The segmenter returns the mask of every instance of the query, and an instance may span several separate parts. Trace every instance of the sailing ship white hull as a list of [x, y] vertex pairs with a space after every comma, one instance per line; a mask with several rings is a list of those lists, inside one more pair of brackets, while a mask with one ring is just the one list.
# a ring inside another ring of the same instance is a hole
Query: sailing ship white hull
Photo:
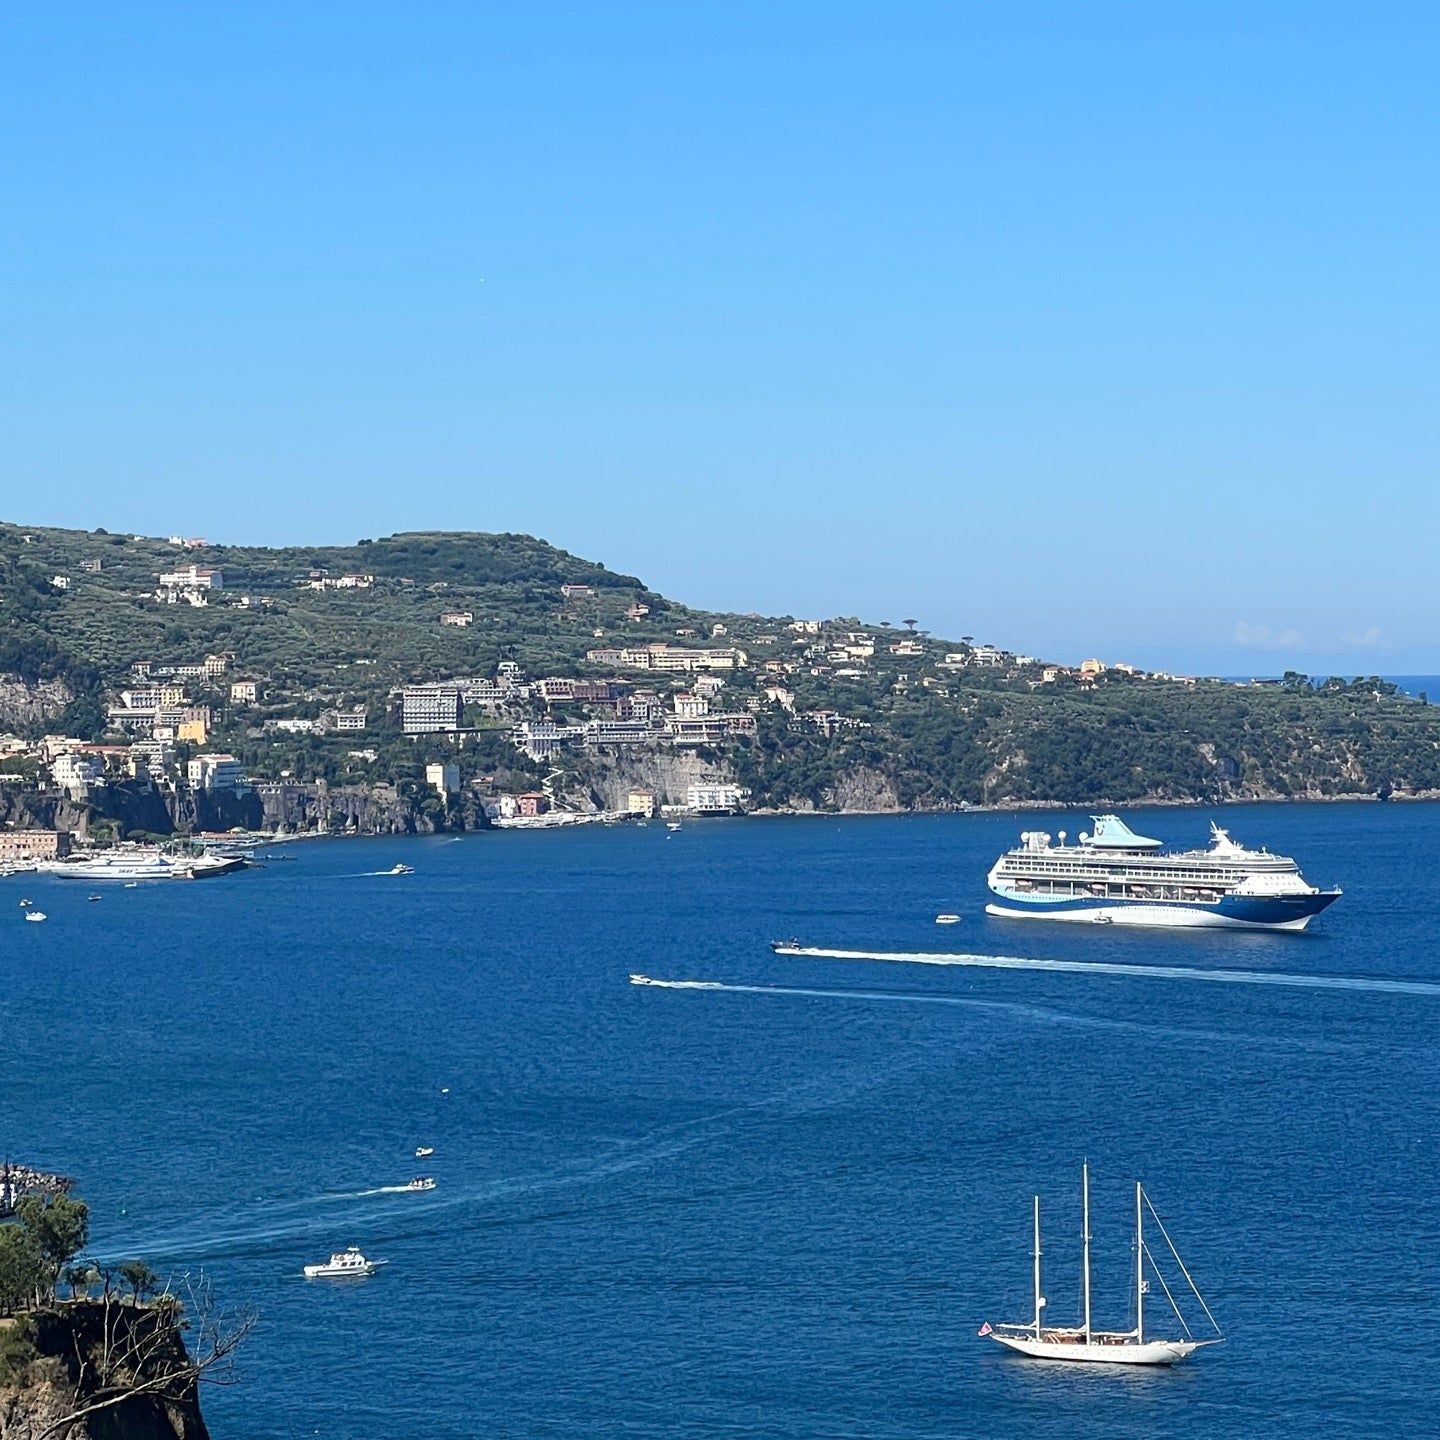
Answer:
[[1202, 1342], [1174, 1341], [1147, 1341], [1137, 1345], [1133, 1340], [1107, 1343], [1091, 1343], [1029, 1338], [991, 1333], [991, 1338], [1006, 1348], [1028, 1357], [1049, 1361], [1152, 1366], [1168, 1366], [1183, 1360], [1200, 1348]]

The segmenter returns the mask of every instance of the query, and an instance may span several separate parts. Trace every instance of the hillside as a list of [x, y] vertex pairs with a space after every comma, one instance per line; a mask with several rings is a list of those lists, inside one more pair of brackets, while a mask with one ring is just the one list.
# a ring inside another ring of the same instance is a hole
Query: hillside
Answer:
[[[253, 777], [357, 787], [419, 802], [427, 760], [456, 760], [468, 795], [531, 788], [545, 771], [570, 804], [623, 807], [627, 788], [643, 783], [668, 800], [696, 781], [734, 781], [748, 790], [750, 808], [895, 809], [979, 804], [1427, 794], [1440, 790], [1440, 715], [1376, 681], [1258, 687], [1140, 675], [1123, 669], [1083, 675], [962, 639], [946, 640], [850, 618], [811, 621], [696, 611], [647, 589], [642, 581], [520, 535], [409, 533], [337, 547], [252, 548], [0, 524], [0, 727], [32, 742], [50, 732], [118, 747], [138, 737], [114, 719], [121, 691], [147, 677], [214, 661], [213, 673], [189, 675], [184, 703], [206, 714], [204, 740], [176, 745], [177, 762], [223, 749]], [[467, 710], [462, 734], [401, 734], [399, 687], [460, 677], [492, 677], [508, 661], [505, 693]], [[734, 654], [715, 674], [657, 673], [643, 667], [684, 650]], [[9, 786], [45, 791], [44, 761], [12, 745]], [[515, 741], [523, 726], [559, 726], [560, 741]], [[363, 734], [336, 730], [336, 713], [363, 712]], [[195, 584], [161, 587], [159, 577], [199, 566]], [[445, 824], [449, 808], [434, 802], [424, 823]], [[607, 683], [572, 695], [564, 678]], [[256, 683], [254, 700], [237, 700], [236, 680]]]

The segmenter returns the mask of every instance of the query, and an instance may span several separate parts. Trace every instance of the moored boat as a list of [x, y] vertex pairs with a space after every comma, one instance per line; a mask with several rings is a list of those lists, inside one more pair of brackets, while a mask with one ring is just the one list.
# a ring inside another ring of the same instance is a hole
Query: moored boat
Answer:
[[1339, 888], [1322, 890], [1306, 882], [1293, 858], [1245, 848], [1212, 822], [1210, 848], [1203, 850], [1166, 850], [1158, 840], [1139, 835], [1115, 815], [1092, 816], [1095, 828], [1070, 846], [1062, 830], [1055, 845], [1047, 832], [1023, 832], [1020, 845], [1001, 856], [988, 873], [987, 885], [1001, 903], [987, 904], [986, 913], [995, 916], [1169, 927], [1203, 927], [1302, 930], [1341, 895]]

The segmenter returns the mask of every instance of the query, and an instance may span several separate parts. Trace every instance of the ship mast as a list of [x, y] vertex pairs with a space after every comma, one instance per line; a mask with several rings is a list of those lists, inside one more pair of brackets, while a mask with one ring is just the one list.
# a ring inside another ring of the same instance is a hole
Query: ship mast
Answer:
[[1041, 1291], [1041, 1254], [1040, 1231], [1040, 1198], [1037, 1194], [1034, 1198], [1034, 1273], [1035, 1335], [1037, 1342], [1041, 1337], [1042, 1310], [1045, 1303]]
[[1091, 1337], [1090, 1249], [1088, 1162], [1084, 1162], [1082, 1168], [1082, 1235], [1083, 1267], [1082, 1271], [1084, 1326], [1084, 1344], [1089, 1345]]
[[1136, 1337], [1137, 1345], [1144, 1345], [1143, 1321], [1144, 1267], [1143, 1225], [1142, 1210], [1142, 1185], [1136, 1181], [1136, 1314], [1137, 1320]]

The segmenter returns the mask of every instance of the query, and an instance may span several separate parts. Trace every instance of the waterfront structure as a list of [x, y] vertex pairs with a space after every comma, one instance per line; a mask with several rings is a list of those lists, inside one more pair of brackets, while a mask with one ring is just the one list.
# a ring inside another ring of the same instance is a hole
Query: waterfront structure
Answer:
[[463, 704], [458, 684], [422, 684], [405, 686], [402, 692], [402, 729], [406, 735], [451, 732], [460, 730], [463, 711]]
[[0, 865], [23, 861], [60, 859], [70, 854], [71, 834], [64, 831], [16, 830], [0, 829]]
[[54, 783], [72, 799], [84, 799], [92, 787], [104, 785], [104, 766], [92, 758], [76, 750], [68, 750], [57, 754], [51, 764], [51, 772]]
[[548, 812], [550, 808], [549, 797], [540, 792], [527, 792], [516, 797], [516, 814], [523, 818], [535, 818]]
[[653, 791], [644, 787], [632, 787], [627, 794], [626, 810], [628, 814], [652, 819], [656, 812], [657, 799]]
[[439, 793], [442, 799], [448, 801], [450, 796], [458, 793], [460, 789], [460, 773], [458, 765], [452, 762], [434, 762], [426, 765], [426, 782]]
[[686, 808], [696, 813], [727, 814], [736, 812], [750, 793], [745, 788], [732, 783], [716, 782], [706, 782], [688, 785], [686, 793]]
[[187, 778], [192, 789], [210, 791], [230, 791], [238, 795], [248, 794], [250, 789], [240, 762], [232, 755], [215, 753], [197, 756], [189, 761], [187, 767]]
[[1321, 890], [1305, 882], [1293, 858], [1243, 848], [1213, 822], [1209, 850], [1165, 851], [1159, 841], [1138, 835], [1115, 815], [1097, 815], [1092, 832], [1080, 834], [1077, 844], [1067, 845], [1063, 831], [1056, 846], [1047, 832], [1023, 832], [1020, 845], [1001, 856], [989, 872], [986, 883], [1003, 904], [987, 904], [987, 913], [998, 916], [1168, 927], [1211, 927], [1301, 930], [1341, 895], [1339, 889]]

